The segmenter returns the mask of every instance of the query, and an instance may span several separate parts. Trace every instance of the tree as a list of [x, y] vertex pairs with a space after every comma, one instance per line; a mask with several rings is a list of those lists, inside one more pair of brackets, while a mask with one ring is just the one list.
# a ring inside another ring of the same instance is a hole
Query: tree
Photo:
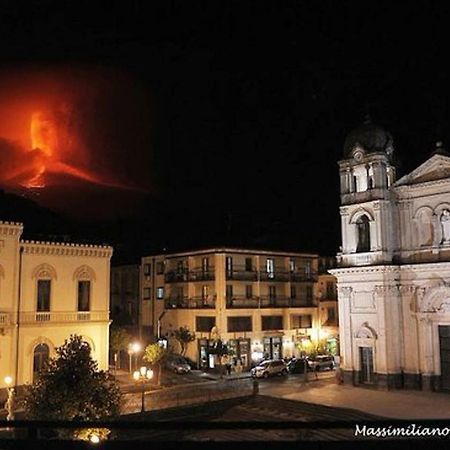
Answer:
[[174, 331], [173, 335], [180, 345], [181, 349], [181, 355], [184, 356], [187, 350], [189, 343], [195, 340], [195, 333], [191, 332], [188, 327], [180, 327], [179, 329]]
[[161, 346], [157, 343], [153, 343], [155, 344], [150, 344], [145, 348], [144, 352], [143, 359], [151, 365], [158, 367], [157, 384], [159, 387], [161, 384], [162, 365], [169, 354], [169, 350]]
[[112, 327], [110, 335], [110, 350], [114, 357], [115, 372], [117, 369], [117, 362], [119, 359], [119, 369], [120, 367], [120, 358], [119, 358], [121, 350], [126, 350], [128, 346], [131, 341], [131, 336], [124, 328]]
[[87, 342], [83, 341], [81, 336], [72, 335], [62, 346], [56, 349], [56, 357], [49, 360], [40, 373], [35, 383], [25, 387], [24, 405], [27, 418], [42, 420], [76, 420], [85, 421], [100, 420], [117, 417], [120, 413], [120, 390], [113, 377], [106, 372], [98, 369], [97, 363], [92, 359], [90, 346]]

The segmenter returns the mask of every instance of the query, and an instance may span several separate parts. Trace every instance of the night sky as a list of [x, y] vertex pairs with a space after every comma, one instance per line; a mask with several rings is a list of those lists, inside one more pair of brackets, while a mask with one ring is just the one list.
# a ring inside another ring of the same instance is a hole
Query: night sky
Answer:
[[9, 117], [8, 101], [15, 102], [14, 93], [46, 96], [50, 89], [62, 104], [69, 91], [75, 119], [74, 134], [85, 152], [81, 162], [75, 152], [66, 157], [103, 179], [114, 180], [115, 186], [98, 185], [57, 175], [52, 184], [37, 195], [5, 187], [5, 192], [21, 196], [17, 199], [8, 194], [0, 195], [0, 218], [25, 221], [31, 237], [60, 234], [110, 243], [116, 247], [115, 262], [127, 262], [148, 252], [171, 251], [209, 245], [230, 245], [312, 251], [327, 255], [335, 254], [340, 243], [338, 165], [345, 135], [363, 121], [366, 113], [393, 134], [400, 176], [426, 160], [438, 138], [448, 143], [448, 26], [450, 15], [445, 3], [415, 2], [401, 5], [396, 2], [244, 2], [164, 2], [149, 5], [145, 2], [47, 2], [40, 0], [20, 7], [14, 2], [3, 2], [0, 27], [0, 125], [1, 176], [13, 165], [9, 120], [18, 120], [14, 110]]

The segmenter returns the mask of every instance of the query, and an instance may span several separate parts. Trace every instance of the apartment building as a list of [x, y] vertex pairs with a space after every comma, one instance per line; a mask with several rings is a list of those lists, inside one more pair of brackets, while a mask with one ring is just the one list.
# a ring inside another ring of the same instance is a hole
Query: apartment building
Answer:
[[0, 222], [0, 388], [6, 387], [4, 380], [6, 376], [11, 376], [15, 385], [20, 386], [33, 381], [47, 358], [53, 356], [56, 348], [62, 344], [72, 334], [81, 335], [90, 344], [93, 358], [97, 361], [100, 369], [108, 370], [109, 320], [109, 290], [111, 247], [21, 240], [23, 229], [22, 223]]
[[188, 357], [210, 368], [216, 363], [213, 348], [214, 335], [219, 335], [244, 366], [249, 366], [252, 361], [263, 357], [280, 358], [298, 354], [303, 341], [318, 342], [320, 323], [317, 300], [318, 255], [229, 248], [215, 248], [205, 250], [173, 254], [149, 256], [142, 258], [141, 271], [141, 304], [143, 333], [147, 338], [169, 336], [174, 330], [184, 325], [196, 333], [196, 341], [189, 345], [187, 353]]
[[335, 355], [339, 355], [339, 330], [338, 309], [337, 286], [337, 281], [336, 277], [328, 272], [328, 270], [335, 268], [337, 263], [335, 257], [319, 257], [318, 284], [318, 299], [320, 330], [320, 344], [325, 347], [327, 352]]

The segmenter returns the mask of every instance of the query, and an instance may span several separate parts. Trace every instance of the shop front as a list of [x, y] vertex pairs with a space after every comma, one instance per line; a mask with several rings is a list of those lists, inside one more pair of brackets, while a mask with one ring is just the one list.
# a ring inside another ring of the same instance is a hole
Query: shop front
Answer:
[[213, 344], [214, 346], [214, 341], [209, 339], [204, 338], [202, 339], [198, 339], [198, 357], [199, 367], [204, 370], [209, 369], [214, 369], [217, 364], [217, 360], [216, 355], [214, 351]]
[[240, 338], [236, 339], [230, 339], [227, 344], [230, 354], [231, 359], [234, 361], [240, 360], [242, 367], [245, 369], [249, 367], [251, 363], [251, 350], [250, 339], [246, 338]]
[[263, 351], [265, 359], [283, 359], [283, 348], [282, 335], [271, 335], [263, 337]]

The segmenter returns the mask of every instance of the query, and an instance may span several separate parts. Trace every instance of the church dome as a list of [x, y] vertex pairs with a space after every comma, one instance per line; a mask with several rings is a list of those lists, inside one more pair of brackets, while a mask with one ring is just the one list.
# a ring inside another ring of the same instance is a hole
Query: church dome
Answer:
[[372, 123], [370, 118], [366, 118], [365, 122], [348, 134], [344, 142], [344, 158], [350, 158], [353, 156], [353, 152], [356, 147], [360, 147], [367, 153], [378, 153], [383, 152], [390, 156], [391, 156], [394, 150], [393, 145], [393, 139], [392, 135], [381, 127]]

